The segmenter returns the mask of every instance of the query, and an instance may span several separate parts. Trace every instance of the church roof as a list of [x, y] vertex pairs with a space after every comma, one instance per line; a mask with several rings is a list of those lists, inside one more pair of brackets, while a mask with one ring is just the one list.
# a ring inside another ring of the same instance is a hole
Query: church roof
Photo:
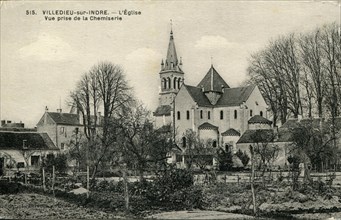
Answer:
[[203, 106], [208, 107], [212, 106], [212, 105], [205, 94], [203, 93], [201, 88], [196, 87], [187, 85], [184, 84], [184, 85], [189, 93], [193, 99], [198, 105], [199, 106]]
[[52, 112], [48, 112], [45, 114], [48, 114], [53, 120], [56, 124], [71, 125], [78, 125], [80, 124], [78, 115], [76, 114], [66, 113]]
[[259, 143], [264, 142], [262, 143], [268, 142], [272, 142], [274, 139], [275, 138], [274, 131], [273, 129], [259, 129], [257, 130], [246, 130], [240, 138], [237, 143], [237, 144], [244, 143], [255, 143], [255, 139], [254, 141], [255, 136], [255, 134], [257, 138]]
[[165, 115], [166, 116], [170, 116], [171, 114], [171, 110], [172, 110], [171, 106], [167, 105], [162, 105], [158, 107], [153, 114], [155, 116], [161, 116]]
[[257, 124], [255, 123], [259, 124], [257, 123], [262, 124], [271, 124], [273, 123], [269, 120], [259, 115], [257, 115], [253, 116], [253, 117], [249, 119], [248, 123], [251, 124]]
[[198, 129], [203, 130], [217, 130], [218, 128], [218, 127], [211, 124], [207, 122], [206, 122], [202, 124], [198, 127]]
[[197, 87], [202, 88], [204, 88], [204, 91], [211, 91], [222, 92], [222, 88], [230, 88], [229, 86], [219, 74], [212, 65], [208, 72], [197, 86]]
[[227, 130], [220, 135], [224, 136], [240, 136], [240, 133], [234, 129], [232, 128], [231, 128]]
[[250, 85], [250, 86], [243, 87], [229, 88], [224, 89], [224, 92], [218, 101], [217, 100], [216, 106], [238, 106], [247, 101], [247, 100], [251, 94], [255, 87], [254, 85]]

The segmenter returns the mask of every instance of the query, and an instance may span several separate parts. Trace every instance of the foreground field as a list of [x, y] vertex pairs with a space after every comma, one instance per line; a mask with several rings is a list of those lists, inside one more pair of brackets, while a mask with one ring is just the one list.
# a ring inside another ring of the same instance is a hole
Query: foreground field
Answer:
[[113, 213], [109, 213], [87, 208], [81, 207], [78, 206], [59, 199], [55, 199], [51, 197], [32, 193], [20, 193], [18, 194], [0, 195], [0, 218], [7, 219], [52, 219], [50, 218], [59, 219], [93, 219], [100, 218], [104, 219], [115, 218], [120, 218], [117, 216]]

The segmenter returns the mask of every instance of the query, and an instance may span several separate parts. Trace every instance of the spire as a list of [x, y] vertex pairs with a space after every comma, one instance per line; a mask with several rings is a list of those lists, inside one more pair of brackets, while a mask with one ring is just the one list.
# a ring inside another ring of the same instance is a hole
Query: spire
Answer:
[[171, 25], [170, 38], [168, 47], [167, 56], [165, 62], [165, 70], [178, 70], [178, 67], [179, 63], [177, 55], [175, 46], [173, 33], [172, 26], [172, 19], [171, 21]]

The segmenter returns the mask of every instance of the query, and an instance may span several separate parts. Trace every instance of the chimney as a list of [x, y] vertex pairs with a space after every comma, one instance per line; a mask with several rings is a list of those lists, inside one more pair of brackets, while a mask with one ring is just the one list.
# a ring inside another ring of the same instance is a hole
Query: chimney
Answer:
[[6, 124], [6, 120], [1, 120], [1, 127], [2, 127]]
[[46, 105], [45, 110], [45, 112], [48, 112], [48, 107]]
[[59, 113], [62, 113], [62, 109], [60, 108], [61, 109], [57, 109], [58, 114]]
[[7, 120], [7, 124], [10, 124], [12, 122], [9, 120]]

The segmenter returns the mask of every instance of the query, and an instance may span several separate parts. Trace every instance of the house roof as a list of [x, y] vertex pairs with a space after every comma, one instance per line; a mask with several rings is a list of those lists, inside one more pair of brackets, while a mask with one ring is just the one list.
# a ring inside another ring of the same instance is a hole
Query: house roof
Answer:
[[201, 81], [196, 87], [203, 88], [205, 92], [207, 91], [211, 91], [222, 92], [222, 88], [230, 88], [229, 86], [219, 74], [211, 64], [211, 67], [207, 73]]
[[198, 127], [198, 129], [203, 130], [217, 130], [218, 128], [218, 127], [211, 124], [207, 122], [206, 122], [202, 124]]
[[251, 143], [260, 142], [258, 143], [265, 142], [269, 142], [273, 141], [275, 137], [273, 129], [258, 129], [256, 130], [246, 130], [237, 143]]
[[0, 131], [0, 150], [21, 150], [23, 149], [23, 145], [24, 141], [26, 146], [28, 150], [59, 150], [53, 143], [49, 136], [45, 133], [27, 132], [18, 132]]
[[56, 124], [71, 125], [78, 125], [80, 124], [78, 115], [76, 114], [66, 113], [52, 112], [48, 112], [45, 114], [48, 114]]
[[171, 114], [172, 107], [168, 105], [162, 105], [158, 107], [153, 114], [155, 116], [161, 116], [165, 115], [166, 116], [170, 116]]
[[244, 87], [228, 88], [224, 89], [224, 92], [216, 104], [216, 106], [238, 106], [247, 101], [248, 99], [255, 87], [255, 85], [252, 85]]
[[211, 107], [212, 105], [207, 97], [202, 91], [202, 89], [197, 87], [186, 85], [184, 85], [192, 98], [198, 105], [198, 106], [205, 107]]
[[254, 115], [256, 116], [251, 117], [248, 122], [250, 124], [271, 124], [273, 123], [269, 120], [259, 115]]
[[240, 133], [234, 129], [232, 128], [231, 128], [227, 130], [220, 135], [224, 136], [240, 136]]

